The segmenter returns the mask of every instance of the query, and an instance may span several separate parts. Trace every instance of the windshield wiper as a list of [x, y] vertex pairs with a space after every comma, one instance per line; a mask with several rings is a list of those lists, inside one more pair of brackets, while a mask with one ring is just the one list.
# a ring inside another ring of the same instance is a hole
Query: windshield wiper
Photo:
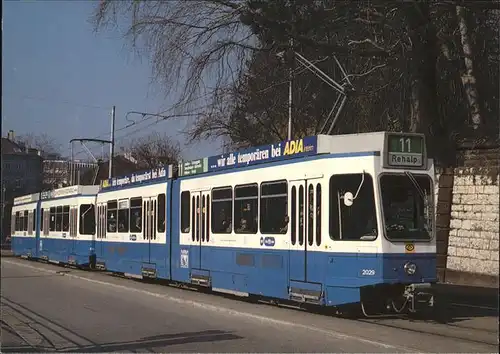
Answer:
[[419, 193], [424, 203], [425, 208], [424, 211], [428, 227], [432, 229], [432, 221], [431, 200], [427, 195], [422, 189], [412, 173], [408, 171], [405, 171], [405, 173]]
[[426, 195], [422, 189], [421, 188], [418, 182], [410, 171], [405, 171], [405, 173], [413, 184], [417, 190], [424, 201], [425, 201], [426, 197]]

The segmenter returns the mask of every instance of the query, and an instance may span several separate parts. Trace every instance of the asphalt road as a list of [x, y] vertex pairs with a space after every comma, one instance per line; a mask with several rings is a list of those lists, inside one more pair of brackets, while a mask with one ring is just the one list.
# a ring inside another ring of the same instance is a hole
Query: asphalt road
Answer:
[[366, 352], [497, 352], [496, 339], [498, 335], [498, 312], [494, 315], [483, 314], [469, 318], [447, 318], [446, 323], [412, 322], [404, 320], [358, 321], [235, 300], [216, 295], [200, 293], [157, 284], [150, 284], [93, 272], [87, 272], [12, 258], [1, 258], [2, 306], [2, 331], [1, 336], [2, 352], [24, 351], [133, 352]]

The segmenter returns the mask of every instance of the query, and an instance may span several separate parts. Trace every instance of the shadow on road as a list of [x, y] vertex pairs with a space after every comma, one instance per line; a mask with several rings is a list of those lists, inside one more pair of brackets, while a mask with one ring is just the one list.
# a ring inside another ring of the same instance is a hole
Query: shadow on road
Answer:
[[459, 306], [454, 304], [447, 304], [443, 305], [437, 306], [432, 316], [435, 321], [439, 323], [446, 324], [451, 324], [473, 319], [478, 318], [498, 318], [498, 309], [487, 308], [481, 307]]
[[418, 315], [413, 319], [430, 320], [437, 323], [453, 325], [461, 322], [473, 320], [490, 321], [498, 321], [499, 309], [498, 301], [499, 297], [497, 288], [443, 284], [437, 284], [435, 290], [435, 303], [434, 307], [431, 311]]
[[499, 311], [499, 302], [498, 288], [444, 284], [440, 284], [436, 286], [436, 314], [439, 322], [446, 323], [452, 323], [461, 321], [467, 319], [482, 317], [498, 317]]
[[153, 348], [158, 348], [159, 351], [162, 352], [161, 348], [167, 346], [188, 344], [193, 343], [211, 342], [241, 339], [244, 338], [230, 332], [218, 330], [205, 330], [207, 331], [189, 332], [184, 332], [172, 334], [168, 334], [146, 337], [137, 340], [122, 342], [117, 342], [105, 343], [87, 347], [82, 347], [72, 350], [63, 350], [67, 352], [122, 352], [126, 351], [147, 350], [154, 352]]
[[493, 307], [498, 308], [498, 302], [499, 298], [498, 291], [498, 287], [486, 287], [465, 285], [443, 284], [436, 284], [435, 289], [437, 297], [443, 297], [455, 303], [466, 303], [470, 305]]
[[[35, 339], [44, 339], [42, 343], [31, 345], [27, 343], [21, 335], [6, 323], [2, 323], [2, 345], [1, 352], [43, 352], [52, 351], [75, 352], [115, 352], [152, 350], [156, 347], [161, 353], [161, 348], [174, 345], [180, 345], [193, 343], [214, 342], [242, 339], [242, 337], [228, 331], [216, 330], [209, 330], [193, 332], [187, 332], [149, 336], [134, 340], [120, 342], [98, 343], [87, 338], [53, 320], [46, 317], [34, 311], [23, 305], [1, 295], [1, 303], [2, 313], [7, 309], [21, 322], [30, 324], [30, 329], [38, 328], [37, 333], [41, 335]], [[56, 343], [62, 341], [66, 342], [66, 346], [62, 347]], [[9, 335], [8, 340], [3, 339], [5, 335]], [[90, 343], [86, 345], [79, 344], [82, 342]]]

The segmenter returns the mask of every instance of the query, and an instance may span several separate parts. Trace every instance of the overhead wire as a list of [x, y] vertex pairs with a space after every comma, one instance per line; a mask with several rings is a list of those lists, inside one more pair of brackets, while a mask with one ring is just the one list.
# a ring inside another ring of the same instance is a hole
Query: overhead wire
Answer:
[[[150, 119], [155, 118], [159, 119], [155, 124], [159, 123], [161, 121], [166, 120], [166, 119], [153, 116], [148, 116], [150, 117], [145, 118], [145, 114], [140, 121], [134, 121], [133, 124], [128, 124], [120, 128], [115, 130], [115, 133], [129, 128], [134, 125], [142, 123]], [[199, 96], [193, 97], [183, 104], [188, 105], [198, 100], [208, 97], [211, 93], [205, 93]], [[166, 110], [159, 113], [160, 115], [164, 115], [171, 111], [175, 110], [175, 107], [171, 107]], [[185, 114], [180, 114], [174, 115], [170, 118], [196, 115], [187, 113]], [[91, 139], [97, 139], [102, 138], [111, 133], [107, 132], [99, 135]], [[73, 158], [87, 151], [83, 149], [73, 154]], [[119, 140], [129, 135], [124, 135], [126, 136], [118, 137]], [[141, 131], [141, 129], [134, 131], [137, 132]], [[97, 147], [94, 147], [89, 150], [95, 149]], [[71, 151], [70, 147], [67, 151]], [[116, 143], [117, 138], [115, 138]], [[146, 126], [146, 128], [150, 126]]]
[[[120, 140], [127, 137], [144, 130], [150, 127], [159, 123], [167, 120], [170, 118], [176, 118], [193, 116], [199, 113], [186, 113], [184, 114], [178, 114], [165, 118], [155, 116], [151, 116], [143, 118], [139, 121], [135, 121], [120, 128], [115, 130], [115, 135], [117, 131], [118, 132], [125, 130], [139, 124], [141, 124], [155, 117], [158, 120], [150, 124], [145, 126], [138, 129], [136, 129], [131, 132], [129, 132], [123, 136], [115, 137], [115, 145], [117, 140]], [[73, 158], [87, 151], [83, 149], [73, 154]], [[98, 139], [110, 133], [104, 133], [91, 139]], [[89, 150], [95, 149], [97, 147], [94, 147]]]
[[[110, 110], [112, 107], [108, 107], [88, 104], [67, 100], [59, 100], [47, 97], [28, 95], [24, 95], [8, 92], [3, 92], [2, 96], [6, 95], [16, 97], [22, 99], [27, 99], [36, 100], [61, 104], [71, 105], [77, 107], [81, 107], [95, 109]], [[153, 116], [146, 117], [146, 114], [142, 119], [126, 125], [115, 130], [115, 133], [125, 130], [135, 125], [141, 124], [153, 118], [159, 119], [154, 123], [133, 131], [117, 138], [114, 140], [122, 139], [141, 131], [166, 119]], [[209, 92], [193, 98], [183, 104], [186, 105], [209, 96]], [[109, 132], [105, 132], [90, 139], [99, 139], [108, 136]], [[159, 113], [163, 115], [174, 110], [174, 106], [168, 109]], [[177, 115], [173, 115], [172, 118], [186, 116], [191, 116], [196, 114], [181, 114]], [[87, 151], [83, 149], [73, 154], [73, 158]], [[99, 146], [92, 147], [88, 150], [92, 150]], [[72, 148], [68, 148], [68, 152], [70, 152]]]
[[[143, 123], [149, 119], [154, 118], [155, 117], [149, 117], [141, 120], [137, 122], [131, 123], [133, 124], [128, 124], [122, 127], [115, 130], [115, 134], [118, 132], [122, 131], [136, 125]], [[103, 138], [110, 134], [109, 131], [108, 133], [104, 133], [95, 137], [94, 137], [90, 139], [98, 139]], [[81, 150], [73, 154], [73, 158], [87, 151], [84, 149]], [[124, 137], [120, 137], [116, 138], [115, 136], [115, 143], [117, 139], [123, 138]], [[91, 150], [97, 147], [92, 147], [94, 148], [90, 148], [90, 150]], [[71, 148], [69, 148], [69, 151], [71, 151]]]

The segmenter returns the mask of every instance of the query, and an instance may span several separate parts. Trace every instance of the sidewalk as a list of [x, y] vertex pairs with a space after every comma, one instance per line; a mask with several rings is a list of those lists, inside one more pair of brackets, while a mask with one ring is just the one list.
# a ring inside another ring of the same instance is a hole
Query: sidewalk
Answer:
[[14, 256], [11, 250], [9, 249], [1, 249], [1, 257], [12, 257]]

